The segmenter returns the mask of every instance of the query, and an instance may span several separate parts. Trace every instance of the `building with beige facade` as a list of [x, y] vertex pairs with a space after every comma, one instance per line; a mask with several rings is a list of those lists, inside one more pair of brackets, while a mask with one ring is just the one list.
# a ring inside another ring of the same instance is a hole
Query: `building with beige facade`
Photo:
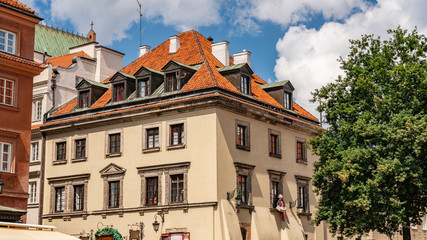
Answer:
[[[292, 95], [296, 91], [289, 80], [268, 84], [253, 73], [248, 50], [230, 56], [227, 41], [214, 42], [195, 31], [189, 31], [171, 37], [151, 51], [144, 45], [139, 58], [101, 83], [84, 79], [76, 86], [77, 96], [61, 106], [49, 111], [45, 122], [40, 128], [44, 150], [44, 174], [42, 190], [45, 194], [41, 200], [43, 224], [54, 225], [62, 232], [82, 237], [104, 225], [112, 226], [128, 239], [234, 239], [263, 239], [316, 240], [332, 239], [325, 223], [315, 227], [311, 223], [317, 202], [311, 182], [315, 157], [305, 145], [306, 140], [321, 133], [321, 128], [318, 119], [294, 102]], [[279, 194], [283, 194], [286, 207], [285, 221], [276, 209]]]

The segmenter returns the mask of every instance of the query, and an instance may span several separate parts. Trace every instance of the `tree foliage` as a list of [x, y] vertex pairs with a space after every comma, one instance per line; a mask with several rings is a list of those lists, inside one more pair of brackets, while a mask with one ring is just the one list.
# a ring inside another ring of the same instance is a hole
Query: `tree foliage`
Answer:
[[332, 233], [347, 236], [359, 236], [373, 230], [390, 236], [403, 229], [404, 239], [410, 239], [409, 224], [420, 224], [422, 215], [426, 214], [427, 202], [427, 175], [426, 171], [427, 157], [426, 141], [427, 137], [426, 109], [427, 103], [427, 44], [426, 37], [417, 33], [416, 29], [411, 32], [399, 28], [388, 31], [391, 39], [383, 41], [378, 37], [367, 35], [358, 40], [351, 40], [350, 52], [346, 59], [340, 58], [341, 67], [346, 73], [334, 82], [314, 91], [312, 101], [321, 101], [318, 110], [324, 113], [329, 129], [321, 136], [314, 138], [309, 142], [314, 153], [321, 158], [315, 165], [315, 173], [313, 179], [316, 193], [320, 196], [317, 213], [314, 222], [319, 225], [321, 221], [328, 221]]

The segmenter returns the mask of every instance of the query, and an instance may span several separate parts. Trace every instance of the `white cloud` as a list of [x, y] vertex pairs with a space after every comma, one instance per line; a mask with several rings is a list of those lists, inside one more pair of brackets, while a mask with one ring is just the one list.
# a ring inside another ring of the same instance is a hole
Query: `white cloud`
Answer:
[[[86, 33], [90, 28], [89, 24], [93, 21], [95, 25], [94, 29], [97, 34], [97, 41], [103, 44], [110, 44], [116, 40], [120, 40], [127, 37], [126, 32], [139, 18], [137, 10], [138, 6], [137, 2], [133, 0], [93, 0], [89, 1], [85, 0], [55, 0], [51, 2], [51, 9], [52, 21], [63, 20], [69, 20], [75, 27], [78, 32]], [[220, 17], [219, 13], [220, 3], [212, 0], [201, 0], [197, 1], [187, 0], [141, 0], [144, 21], [151, 20], [160, 20], [164, 25], [173, 26], [179, 30], [187, 30], [194, 28], [215, 24], [220, 22]]]
[[427, 2], [423, 0], [378, 0], [377, 4], [368, 8], [361, 12], [352, 15], [341, 23], [337, 22], [326, 22], [319, 30], [313, 29], [307, 29], [304, 25], [291, 27], [277, 43], [276, 47], [279, 58], [276, 62], [275, 71], [278, 80], [289, 79], [296, 88], [295, 95], [296, 101], [311, 112], [316, 114], [315, 105], [308, 102], [311, 97], [310, 92], [336, 79], [338, 75], [343, 73], [339, 66], [337, 60], [340, 56], [345, 57], [349, 51], [349, 39], [358, 39], [363, 34], [374, 34], [385, 39], [389, 38], [386, 33], [386, 29], [395, 29], [399, 25], [410, 30], [417, 26], [420, 33], [427, 34], [427, 15], [423, 14], [427, 6]]

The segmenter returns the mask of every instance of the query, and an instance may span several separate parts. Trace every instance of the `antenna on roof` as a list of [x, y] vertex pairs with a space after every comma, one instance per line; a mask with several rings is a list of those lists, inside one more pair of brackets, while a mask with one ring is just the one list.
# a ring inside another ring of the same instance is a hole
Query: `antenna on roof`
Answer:
[[140, 22], [140, 39], [139, 46], [142, 46], [142, 6], [140, 2], [138, 1], [140, 0], [136, 0], [139, 6], [139, 10], [138, 8], [137, 10], [139, 14]]

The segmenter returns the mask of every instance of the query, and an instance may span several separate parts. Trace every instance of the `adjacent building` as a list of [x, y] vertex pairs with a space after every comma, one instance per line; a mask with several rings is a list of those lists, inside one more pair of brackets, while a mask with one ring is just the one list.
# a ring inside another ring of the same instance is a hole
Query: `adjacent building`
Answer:
[[78, 93], [75, 86], [83, 79], [96, 83], [100, 83], [108, 77], [112, 75], [123, 67], [123, 58], [124, 54], [98, 44], [96, 41], [96, 33], [91, 29], [85, 37], [47, 26], [38, 24], [35, 30], [35, 40], [34, 59], [46, 67], [42, 73], [34, 78], [34, 84], [32, 102], [32, 114], [31, 151], [29, 176], [28, 222], [34, 224], [41, 224], [41, 216], [39, 204], [39, 200], [43, 194], [40, 187], [42, 183], [41, 179], [43, 154], [42, 149], [42, 134], [39, 128], [43, 121], [44, 114], [49, 111], [60, 106], [76, 97]]
[[[323, 224], [317, 227], [310, 225], [317, 202], [311, 184], [313, 164], [316, 159], [306, 147], [306, 140], [321, 133], [318, 119], [293, 101], [294, 88], [289, 80], [268, 84], [254, 73], [251, 67], [250, 52], [246, 51], [230, 55], [227, 41], [214, 42], [195, 31], [188, 31], [171, 37], [152, 50], [147, 46], [141, 47], [141, 57], [101, 83], [84, 78], [76, 85], [77, 96], [63, 105], [48, 112], [47, 120], [40, 128], [45, 154], [45, 174], [43, 186], [43, 224], [56, 225], [60, 231], [78, 236], [96, 229], [98, 223], [113, 226], [130, 239], [140, 239], [141, 234], [148, 239], [329, 239], [327, 227]], [[283, 194], [287, 206], [286, 220], [282, 221], [280, 213], [275, 210], [278, 194]]]
[[33, 77], [39, 74], [45, 68], [38, 63], [32, 60], [34, 52], [34, 37], [35, 25], [42, 19], [36, 16], [33, 10], [29, 8], [25, 5], [15, 0], [0, 0], [0, 170], [1, 180], [4, 184], [3, 192], [0, 195], [0, 221], [16, 222], [21, 221], [26, 221], [25, 215], [27, 207], [28, 191], [28, 178], [31, 132], [31, 110], [33, 81]]

